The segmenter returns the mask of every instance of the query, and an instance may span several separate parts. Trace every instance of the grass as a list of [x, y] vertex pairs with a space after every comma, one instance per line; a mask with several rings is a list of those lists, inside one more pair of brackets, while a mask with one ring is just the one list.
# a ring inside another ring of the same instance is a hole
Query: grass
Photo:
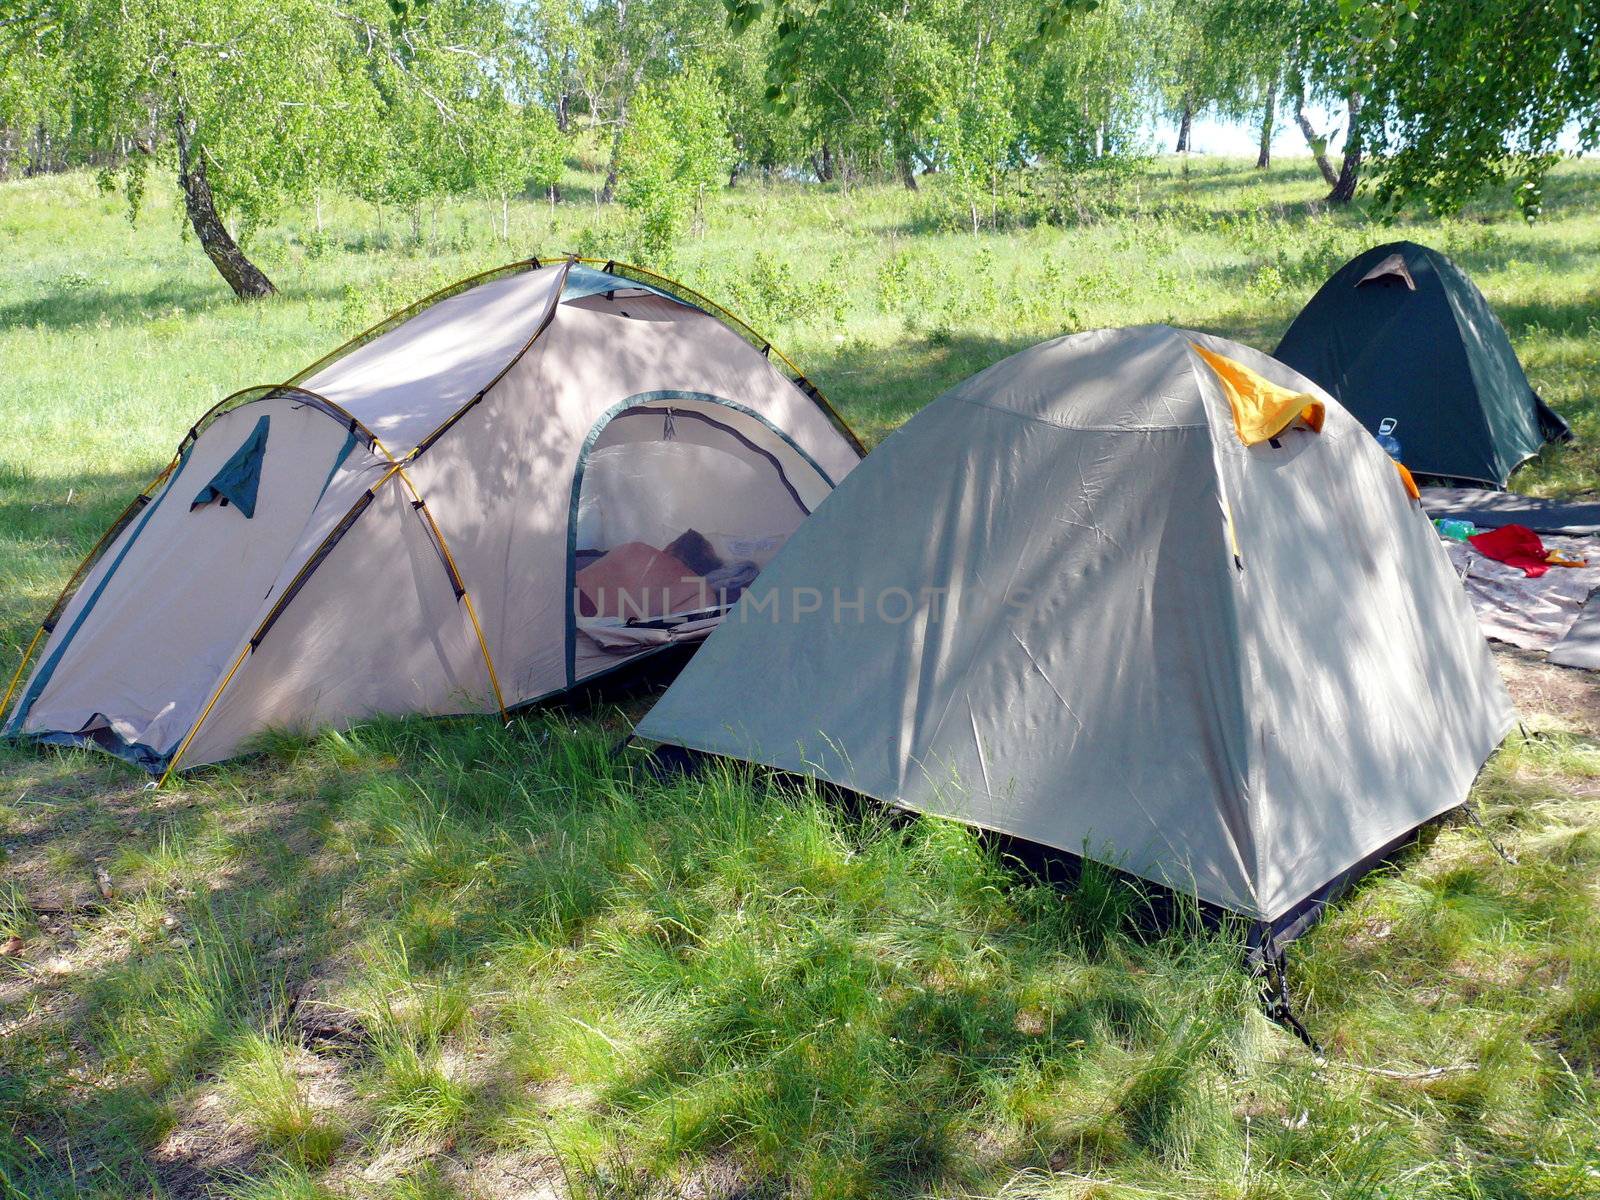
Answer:
[[[693, 779], [655, 779], [612, 749], [626, 712], [547, 711], [519, 721], [375, 721], [344, 734], [285, 740], [156, 794], [123, 765], [85, 754], [0, 748], [0, 935], [25, 941], [0, 967], [0, 1196], [294, 1198], [554, 1196], [1580, 1197], [1600, 1191], [1600, 734], [1592, 695], [1555, 670], [1505, 657], [1533, 738], [1512, 737], [1479, 779], [1474, 801], [1511, 865], [1468, 823], [1445, 823], [1344, 901], [1291, 955], [1298, 1003], [1330, 1055], [1323, 1065], [1261, 1014], [1233, 932], [1184, 921], [1151, 933], [1140, 893], [1097, 870], [1064, 891], [1019, 872], [996, 845], [948, 821], [902, 819], [727, 764]], [[873, 441], [957, 379], [1026, 344], [1075, 327], [1174, 319], [1268, 348], [1325, 273], [1367, 242], [1401, 234], [1439, 245], [1469, 268], [1503, 315], [1536, 384], [1581, 436], [1518, 475], [1518, 487], [1572, 495], [1600, 485], [1600, 173], [1580, 163], [1553, 176], [1545, 222], [1524, 227], [1494, 197], [1458, 220], [1392, 231], [1316, 209], [1317, 182], [1300, 162], [1262, 174], [1236, 163], [1157, 164], [1082, 226], [969, 236], [930, 231], [924, 203], [897, 190], [744, 186], [714, 201], [676, 272], [772, 335]], [[433, 285], [536, 249], [600, 249], [621, 231], [573, 176], [570, 203], [515, 211], [515, 248], [490, 238], [488, 210], [447, 206], [431, 241], [408, 245], [404, 220], [328, 202], [324, 231], [294, 215], [255, 245], [285, 295], [246, 309], [226, 298], [164, 198], [132, 225], [79, 175], [0, 185], [0, 574], [0, 640], [11, 663], [70, 567], [209, 403], [240, 386], [287, 375], [343, 336]]]

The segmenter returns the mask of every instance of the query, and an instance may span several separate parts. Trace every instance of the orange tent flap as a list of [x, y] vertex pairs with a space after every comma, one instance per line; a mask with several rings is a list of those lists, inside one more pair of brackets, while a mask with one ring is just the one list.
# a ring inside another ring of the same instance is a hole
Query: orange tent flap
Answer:
[[1420, 493], [1412, 475], [1408, 469], [1397, 460], [1392, 460], [1399, 473], [1404, 487], [1409, 497], [1413, 500], [1420, 501]]
[[1313, 431], [1320, 432], [1325, 418], [1325, 405], [1308, 393], [1292, 391], [1273, 383], [1237, 361], [1209, 351], [1193, 342], [1189, 344], [1215, 372], [1229, 401], [1239, 437], [1247, 445], [1254, 445], [1278, 436], [1298, 418]]

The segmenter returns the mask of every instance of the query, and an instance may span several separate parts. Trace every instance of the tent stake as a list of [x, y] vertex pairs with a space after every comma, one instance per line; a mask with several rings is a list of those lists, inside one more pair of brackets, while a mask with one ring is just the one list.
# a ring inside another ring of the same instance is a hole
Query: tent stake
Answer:
[[1323, 1048], [1309, 1032], [1294, 1012], [1288, 991], [1286, 956], [1284, 951], [1280, 949], [1262, 958], [1259, 970], [1263, 976], [1261, 994], [1263, 1009], [1268, 1018], [1292, 1033], [1309, 1048], [1320, 1063], [1327, 1059]]

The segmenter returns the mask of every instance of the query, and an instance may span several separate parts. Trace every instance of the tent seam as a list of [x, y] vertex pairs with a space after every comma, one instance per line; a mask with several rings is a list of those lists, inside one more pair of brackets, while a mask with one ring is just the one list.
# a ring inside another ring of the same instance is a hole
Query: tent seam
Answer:
[[[1418, 246], [1432, 270], [1436, 284], [1444, 297], [1457, 330], [1457, 343], [1461, 349], [1474, 390], [1480, 397], [1485, 394], [1484, 383], [1475, 355], [1467, 350], [1467, 331], [1473, 328], [1470, 321], [1464, 321], [1465, 315], [1446, 279], [1443, 267], [1455, 267], [1445, 256], [1438, 256], [1441, 261], [1434, 261], [1434, 255], [1429, 247]], [[1498, 468], [1500, 461], [1500, 448], [1485, 404], [1481, 402], [1471, 405], [1494, 464]], [[1522, 462], [1505, 467], [1505, 484], [1496, 480], [1494, 487], [1505, 491], [1511, 475]], [[1536, 449], [1528, 457], [1538, 456]], [[1485, 296], [1485, 307], [1489, 307]]]
[[1230, 495], [1221, 460], [1224, 444], [1233, 450], [1233, 443], [1218, 440], [1220, 417], [1214, 422], [1208, 388], [1213, 390], [1224, 407], [1228, 405], [1215, 372], [1194, 370], [1198, 347], [1191, 341], [1185, 349], [1202, 408], [1210, 454], [1211, 476], [1220, 502], [1218, 506], [1223, 554], [1238, 561], [1224, 563], [1227, 603], [1234, 634], [1235, 677], [1239, 688], [1239, 701], [1249, 727], [1245, 743], [1240, 749], [1244, 756], [1244, 782], [1241, 800], [1250, 841], [1248, 862], [1241, 847], [1234, 847], [1240, 866], [1246, 868], [1245, 888], [1258, 915], [1266, 912], [1259, 889], [1264, 869], [1262, 832], [1258, 819], [1262, 798], [1261, 775], [1265, 756], [1266, 722], [1254, 700], [1261, 695], [1261, 674], [1254, 648], [1245, 635], [1246, 549], [1239, 543], [1234, 498]]

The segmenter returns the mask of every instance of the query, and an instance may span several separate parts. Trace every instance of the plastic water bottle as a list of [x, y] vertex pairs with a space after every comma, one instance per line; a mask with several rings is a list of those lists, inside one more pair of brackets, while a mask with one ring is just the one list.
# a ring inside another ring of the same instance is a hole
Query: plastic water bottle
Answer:
[[1435, 519], [1433, 523], [1440, 536], [1453, 541], [1464, 542], [1478, 532], [1472, 522], [1459, 519], [1446, 518]]
[[1393, 431], [1397, 424], [1396, 418], [1384, 418], [1380, 423], [1376, 438], [1379, 444], [1391, 458], [1398, 462], [1402, 461], [1402, 450], [1400, 440], [1394, 436]]

